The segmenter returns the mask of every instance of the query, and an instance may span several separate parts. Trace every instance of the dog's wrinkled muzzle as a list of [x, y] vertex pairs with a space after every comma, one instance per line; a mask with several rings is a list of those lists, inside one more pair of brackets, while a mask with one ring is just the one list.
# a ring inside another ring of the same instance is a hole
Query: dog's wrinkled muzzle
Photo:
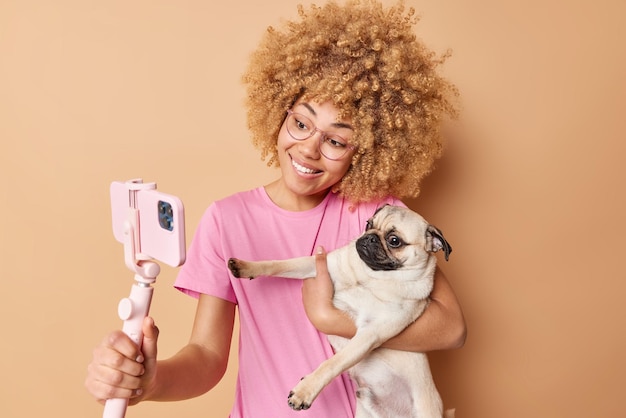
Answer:
[[364, 235], [357, 239], [356, 244], [357, 253], [364, 263], [373, 270], [395, 270], [400, 267], [400, 263], [395, 259], [390, 257], [385, 250], [382, 242], [378, 235], [374, 233], [370, 233]]

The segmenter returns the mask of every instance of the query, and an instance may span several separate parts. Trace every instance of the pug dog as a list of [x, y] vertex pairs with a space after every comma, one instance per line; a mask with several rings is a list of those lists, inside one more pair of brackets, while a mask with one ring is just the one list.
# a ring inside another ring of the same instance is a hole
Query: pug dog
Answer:
[[[308, 409], [321, 390], [333, 379], [347, 370], [357, 386], [356, 418], [394, 417], [443, 418], [442, 401], [433, 381], [426, 354], [387, 349], [380, 347], [384, 342], [398, 334], [419, 317], [428, 305], [436, 266], [435, 252], [442, 250], [447, 261], [452, 249], [440, 230], [428, 223], [422, 216], [405, 207], [387, 205], [378, 209], [368, 221], [365, 232], [347, 245], [327, 253], [327, 265], [334, 288], [333, 304], [350, 315], [357, 327], [357, 332], [351, 339], [327, 335], [335, 354], [297, 384], [289, 394], [288, 403], [293, 410]], [[315, 256], [308, 256], [278, 261], [245, 261], [234, 258], [229, 259], [228, 266], [234, 277], [251, 279], [261, 276], [271, 276], [301, 279], [316, 277]], [[453, 410], [446, 412], [445, 417], [453, 417]]]

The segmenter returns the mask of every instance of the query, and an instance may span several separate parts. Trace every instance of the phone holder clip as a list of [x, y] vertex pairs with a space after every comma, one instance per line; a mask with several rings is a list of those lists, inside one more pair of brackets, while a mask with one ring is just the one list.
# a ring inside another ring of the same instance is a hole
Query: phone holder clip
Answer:
[[151, 257], [141, 253], [140, 242], [140, 234], [139, 211], [136, 202], [136, 195], [138, 191], [143, 190], [156, 189], [156, 183], [143, 183], [141, 179], [134, 179], [126, 182], [129, 193], [129, 203], [127, 219], [124, 223], [124, 253], [126, 266], [135, 273], [135, 281], [148, 284], [154, 283], [160, 271], [159, 265], [153, 261]]

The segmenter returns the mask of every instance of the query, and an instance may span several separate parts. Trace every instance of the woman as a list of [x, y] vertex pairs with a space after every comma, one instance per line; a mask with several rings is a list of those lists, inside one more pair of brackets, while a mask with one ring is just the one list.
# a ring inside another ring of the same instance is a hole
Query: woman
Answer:
[[[343, 7], [332, 2], [322, 7], [299, 8], [299, 21], [288, 22], [279, 30], [270, 27], [243, 76], [248, 88], [248, 120], [255, 144], [269, 164], [280, 167], [280, 177], [268, 185], [234, 195], [213, 203], [202, 218], [175, 286], [182, 291], [199, 299], [191, 339], [173, 358], [156, 361], [157, 330], [151, 317], [145, 320], [142, 352], [120, 330], [109, 334], [94, 351], [85, 386], [100, 401], [110, 398], [130, 398], [131, 405], [144, 400], [179, 400], [201, 395], [217, 384], [226, 370], [236, 308], [240, 317], [239, 375], [231, 417], [354, 417], [354, 389], [348, 377], [341, 376], [324, 389], [309, 411], [292, 412], [285, 401], [291, 387], [333, 353], [324, 333], [352, 337], [356, 328], [350, 318], [332, 306], [332, 287], [325, 266], [323, 247], [333, 250], [359, 235], [376, 208], [386, 203], [403, 205], [399, 198], [417, 196], [420, 182], [443, 151], [439, 126], [446, 117], [455, 116], [455, 88], [436, 73], [440, 61], [418, 41], [412, 31], [414, 10], [405, 11], [401, 4], [387, 8], [374, 1], [350, 1]], [[383, 346], [421, 352], [460, 347], [465, 339], [465, 325], [461, 309], [449, 282], [438, 269], [429, 307], [419, 319]], [[318, 252], [318, 278], [302, 282], [286, 279], [243, 281], [231, 277], [225, 262], [231, 257], [253, 260], [288, 258]]]

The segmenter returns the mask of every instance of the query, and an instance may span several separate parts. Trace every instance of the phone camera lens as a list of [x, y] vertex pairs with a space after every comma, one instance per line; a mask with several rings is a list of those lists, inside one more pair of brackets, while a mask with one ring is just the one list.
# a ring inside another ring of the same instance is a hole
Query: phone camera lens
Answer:
[[173, 210], [171, 205], [167, 202], [163, 201], [158, 201], [158, 213], [159, 223], [162, 228], [172, 232], [174, 226], [173, 223]]

